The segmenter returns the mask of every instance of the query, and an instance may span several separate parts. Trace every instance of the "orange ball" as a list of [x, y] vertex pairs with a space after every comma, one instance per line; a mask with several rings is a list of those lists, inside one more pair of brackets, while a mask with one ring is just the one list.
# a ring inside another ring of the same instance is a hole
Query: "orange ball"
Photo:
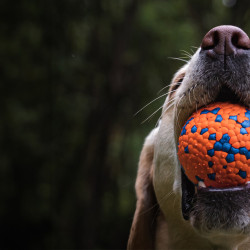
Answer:
[[250, 110], [237, 104], [225, 103], [214, 103], [200, 109], [189, 118], [183, 127], [179, 138], [178, 151], [179, 160], [184, 171], [189, 180], [197, 185], [199, 181], [203, 181], [207, 187], [214, 187], [218, 188], [239, 186], [244, 184], [250, 180]]

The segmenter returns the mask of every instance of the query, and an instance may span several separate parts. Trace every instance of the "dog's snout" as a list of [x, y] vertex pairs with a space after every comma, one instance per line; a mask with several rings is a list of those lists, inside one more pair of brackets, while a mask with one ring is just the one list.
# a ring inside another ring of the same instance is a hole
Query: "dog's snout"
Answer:
[[239, 51], [246, 50], [250, 49], [250, 40], [248, 36], [244, 31], [239, 28], [234, 26], [224, 25], [223, 26], [219, 26], [212, 29], [205, 35], [202, 41], [201, 45], [201, 49], [202, 49], [208, 52], [207, 54], [211, 56], [215, 53], [218, 55], [229, 55], [233, 54], [235, 55], [239, 53]]

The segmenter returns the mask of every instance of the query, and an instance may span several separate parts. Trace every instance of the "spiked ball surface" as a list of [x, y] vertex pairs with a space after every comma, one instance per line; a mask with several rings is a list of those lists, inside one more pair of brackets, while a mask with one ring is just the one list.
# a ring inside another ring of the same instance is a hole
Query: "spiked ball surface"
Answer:
[[204, 108], [201, 108], [188, 119], [183, 127], [179, 138], [178, 151], [178, 157], [186, 175], [190, 181], [197, 185], [199, 181], [203, 181], [207, 187], [214, 187], [218, 188], [239, 186], [244, 184], [250, 180], [250, 110], [237, 104], [225, 103], [214, 103]]

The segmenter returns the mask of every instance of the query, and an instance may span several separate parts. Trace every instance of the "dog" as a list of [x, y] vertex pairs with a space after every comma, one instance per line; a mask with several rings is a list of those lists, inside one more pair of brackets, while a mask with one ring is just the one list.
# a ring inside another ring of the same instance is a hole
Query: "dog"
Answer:
[[221, 189], [216, 196], [212, 188], [206, 187], [203, 183], [196, 187], [189, 181], [181, 169], [177, 154], [177, 144], [181, 129], [188, 117], [198, 109], [214, 102], [227, 102], [238, 103], [250, 108], [250, 41], [248, 35], [238, 27], [227, 25], [223, 25], [211, 29], [204, 37], [199, 48], [190, 59], [174, 76], [170, 86], [169, 93], [163, 106], [161, 120], [158, 126], [152, 130], [146, 139], [141, 154], [135, 187], [137, 199], [136, 209], [131, 227], [127, 249], [198, 249], [250, 249], [250, 184], [233, 188]]

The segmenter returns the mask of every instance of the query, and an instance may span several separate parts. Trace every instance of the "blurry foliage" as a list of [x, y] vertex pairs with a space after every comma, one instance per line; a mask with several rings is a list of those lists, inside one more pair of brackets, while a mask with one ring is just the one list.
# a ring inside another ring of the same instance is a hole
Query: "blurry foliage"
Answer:
[[134, 117], [135, 113], [148, 102], [159, 96], [157, 91], [169, 84], [173, 74], [183, 63], [169, 58], [183, 56], [182, 50], [192, 53], [199, 45], [204, 34], [214, 26], [222, 24], [233, 24], [239, 26], [249, 33], [249, 0], [240, 0], [231, 8], [223, 6], [221, 1], [179, 0], [162, 1], [108, 0], [94, 1], [90, 0], [30, 1], [25, 0], [16, 3], [4, 0], [0, 4], [0, 21], [1, 89], [0, 149], [1, 239], [1, 247], [26, 249], [33, 248], [125, 248], [135, 206], [134, 184], [140, 150], [145, 136], [155, 125], [160, 113], [148, 122], [140, 123], [163, 104], [164, 98], [151, 105]]

